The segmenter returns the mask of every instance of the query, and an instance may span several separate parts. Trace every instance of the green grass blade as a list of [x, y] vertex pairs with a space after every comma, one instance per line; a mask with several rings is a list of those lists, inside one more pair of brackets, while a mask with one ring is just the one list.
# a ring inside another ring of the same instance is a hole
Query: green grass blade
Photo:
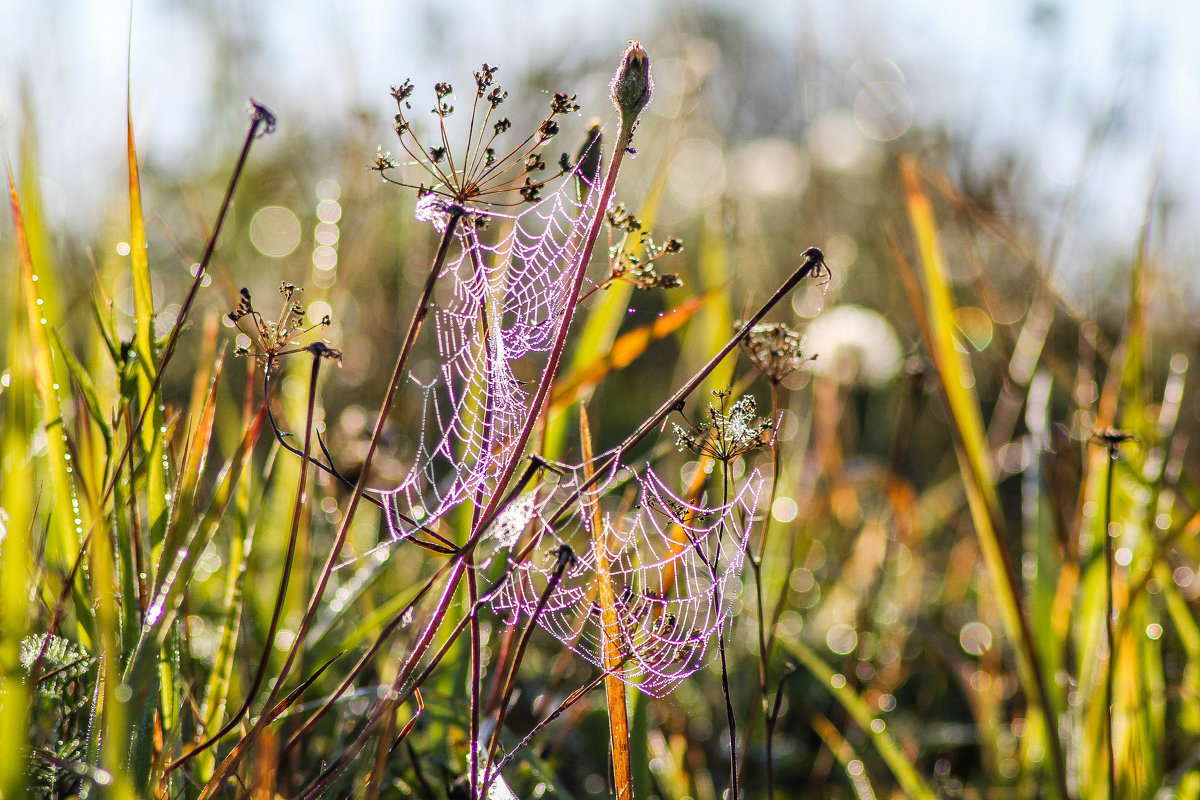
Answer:
[[100, 402], [99, 396], [88, 370], [83, 366], [66, 345], [55, 326], [49, 328], [53, 343], [84, 399], [85, 404], [93, 421], [100, 430], [106, 444], [106, 449], [111, 455], [112, 431]]
[[147, 712], [151, 723], [155, 703], [151, 700], [159, 692], [162, 649], [177, 617], [181, 603], [195, 570], [196, 565], [228, 509], [240, 476], [250, 461], [254, 445], [265, 421], [265, 410], [258, 414], [244, 436], [238, 449], [230, 458], [203, 515], [193, 523], [184, 542], [179, 548], [161, 553], [158, 575], [141, 638], [122, 679], [132, 691], [128, 707], [144, 712], [142, 724], [136, 725], [131, 761], [137, 787], [145, 789], [150, 778], [149, 754], [154, 725], [145, 726]]
[[806, 645], [792, 637], [785, 637], [779, 640], [783, 647], [788, 650], [809, 670], [843, 707], [867, 737], [893, 774], [907, 796], [915, 800], [936, 800], [937, 796], [920, 775], [914, 763], [909, 760], [891, 732], [877, 722], [878, 718], [863, 699], [849, 687], [845, 677], [835, 673], [819, 656]]
[[[251, 502], [255, 471], [243, 471], [237, 484], [233, 513], [228, 520], [230, 529], [226, 584], [217, 653], [203, 693], [200, 715], [205, 731], [211, 734], [223, 724], [230, 691], [241, 623], [249, 610], [245, 586], [257, 520], [252, 520], [251, 508], [262, 506]], [[196, 757], [194, 772], [199, 784], [204, 784], [212, 777], [216, 763], [215, 754], [211, 748]], [[248, 400], [243, 410], [246, 426], [250, 424], [251, 412]], [[263, 484], [270, 480], [270, 473], [262, 476]]]
[[[26, 784], [29, 695], [19, 657], [21, 642], [29, 631], [35, 612], [29, 601], [34, 568], [33, 537], [37, 497], [30, 491], [31, 481], [23, 474], [34, 465], [30, 445], [37, 426], [31, 391], [23, 390], [32, 380], [28, 360], [24, 355], [28, 333], [22, 326], [23, 314], [5, 313], [9, 324], [5, 357], [9, 387], [0, 394], [3, 423], [0, 427], [0, 725], [7, 742], [0, 750], [0, 797], [19, 797]], [[2, 299], [15, 298], [16, 293], [5, 293]]]
[[[71, 462], [55, 371], [47, 318], [48, 311], [39, 291], [39, 263], [35, 262], [31, 241], [11, 169], [6, 160], [10, 205], [13, 216], [21, 287], [25, 303], [25, 312], [32, 363], [32, 381], [41, 400], [47, 445], [47, 468], [50, 478], [50, 517], [54, 533], [48, 555], [54, 564], [69, 565], [78, 550], [82, 535], [83, 522], [75, 491]], [[32, 488], [37, 484], [26, 477], [26, 486]]]
[[[716, 352], [728, 341], [735, 326], [729, 291], [723, 291], [730, 279], [727, 221], [720, 209], [714, 209], [706, 217], [698, 255], [701, 279], [705, 290], [713, 295], [713, 299], [699, 316], [698, 324], [689, 329], [688, 339], [698, 343], [698, 349], [693, 350], [685, 344], [685, 351], [706, 354]], [[703, 387], [702, 398], [710, 392], [727, 390], [732, 381], [737, 358], [728, 358], [711, 373]]]
[[651, 796], [651, 775], [649, 743], [649, 698], [643, 692], [634, 692], [631, 699], [630, 724], [630, 758], [633, 782], [633, 798], [647, 798]]

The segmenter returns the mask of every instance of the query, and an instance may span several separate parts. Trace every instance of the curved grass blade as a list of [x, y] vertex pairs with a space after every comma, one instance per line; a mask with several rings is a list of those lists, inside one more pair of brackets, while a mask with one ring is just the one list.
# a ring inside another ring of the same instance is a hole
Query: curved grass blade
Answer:
[[87, 369], [82, 365], [67, 346], [56, 328], [52, 326], [49, 328], [53, 343], [63, 360], [71, 377], [82, 395], [86, 406], [92, 419], [100, 430], [106, 445], [106, 453], [111, 455], [112, 443], [112, 431], [101, 406], [96, 388]]
[[1032, 627], [1023, 608], [1018, 578], [1005, 538], [985, 429], [974, 386], [969, 364], [956, 347], [955, 307], [948, 281], [931, 202], [921, 186], [916, 163], [911, 158], [901, 161], [901, 174], [924, 283], [924, 296], [917, 287], [913, 274], [897, 243], [892, 242], [892, 256], [905, 282], [938, 378], [938, 385], [949, 414], [960, 470], [969, 508], [1006, 629], [1016, 649], [1018, 672], [1028, 700], [1044, 723], [1041, 732], [1049, 756], [1047, 766], [1055, 793], [1061, 798], [1068, 798], [1065, 761], [1058, 733], [1058, 712], [1049, 688], [1051, 681], [1043, 668]]

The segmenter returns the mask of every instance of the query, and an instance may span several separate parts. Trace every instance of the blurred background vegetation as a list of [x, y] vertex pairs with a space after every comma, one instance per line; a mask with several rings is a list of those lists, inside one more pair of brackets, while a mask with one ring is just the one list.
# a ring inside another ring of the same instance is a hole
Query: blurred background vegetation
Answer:
[[[354, 478], [437, 236], [413, 218], [414, 196], [369, 172], [378, 148], [395, 150], [388, 87], [411, 77], [426, 96], [437, 79], [465, 90], [480, 62], [499, 64], [513, 119], [539, 120], [549, 91], [577, 92], [585, 110], [567, 121], [557, 145], [571, 152], [593, 113], [612, 126], [606, 83], [626, 38], [643, 40], [653, 60], [655, 91], [617, 197], [686, 247], [670, 262], [683, 287], [630, 294], [619, 332], [634, 330], [707, 290], [695, 316], [599, 385], [587, 405], [597, 449], [615, 444], [706, 359], [814, 245], [824, 250], [832, 277], [802, 287], [772, 316], [801, 330], [811, 362], [787, 380], [779, 433], [781, 475], [763, 580], [783, 598], [773, 675], [783, 688], [774, 756], [780, 797], [1045, 796], [1106, 797], [1106, 730], [1114, 731], [1120, 797], [1200, 796], [1200, 586], [1195, 522], [1199, 409], [1191, 378], [1197, 167], [1177, 100], [1200, 76], [1179, 43], [1198, 30], [1177, 6], [1091, 13], [1084, 4], [1021, 3], [972, 15], [855, 3], [843, 13], [781, 3], [746, 13], [678, 2], [651, 9], [366, 4], [357, 9], [207, 1], [135, 7], [128, 77], [158, 337], [174, 326], [244, 132], [244, 101], [252, 96], [279, 116], [279, 131], [257, 145], [161, 393], [172, 481], [178, 476], [213, 356], [237, 334], [223, 319], [245, 285], [270, 316], [280, 282], [300, 284], [309, 318], [333, 317], [323, 336], [343, 353], [341, 368], [325, 370], [316, 412], [336, 461]], [[110, 10], [36, 9], [12, 2], [0, 7], [8, 49], [0, 111], [49, 324], [61, 338], [53, 366], [73, 447], [86, 451], [87, 395], [61, 355], [70, 350], [103, 398], [125, 393], [90, 308], [112, 306], [111, 331], [128, 343], [137, 331], [124, 136], [127, 18]], [[241, 697], [257, 654], [273, 645], [282, 660], [339, 517], [346, 491], [322, 475], [312, 490], [295, 580], [275, 643], [265, 643], [299, 466], [262, 443], [255, 453], [253, 478], [200, 556], [172, 643], [180, 705], [190, 714], [226, 644], [233, 544], [254, 537], [230, 698]], [[669, 800], [716, 798], [728, 781], [719, 676], [711, 668], [644, 709], [645, 791]], [[1, 299], [7, 340], [0, 378], [5, 447], [3, 507], [24, 493], [31, 543], [44, 539], [52, 509], [42, 408], [19, 387], [31, 370], [17, 240], [0, 226]], [[589, 796], [607, 791], [604, 709], [598, 694], [537, 745], [528, 795]], [[354, 616], [326, 608], [310, 667], [343, 648], [359, 652], [437, 560], [391, 560], [355, 596]], [[462, 768], [454, 677], [427, 692], [428, 715], [389, 792], [442, 796]], [[732, 637], [735, 706], [752, 735], [745, 755], [747, 796], [766, 796], [750, 575]], [[539, 696], [581, 685], [590, 669], [540, 633], [521, 673], [523, 700], [510, 721], [518, 734], [533, 724]], [[6, 633], [46, 631], [71, 559], [37, 556], [14, 567], [11, 528], [4, 544], [5, 575], [34, 574], [36, 602], [19, 624], [7, 598]], [[229, 359], [216, 390], [213, 466], [239, 453], [249, 369]], [[45, 749], [82, 736], [88, 682], [60, 684], [29, 741]], [[417, 410], [410, 398], [396, 406], [369, 484], [387, 488], [402, 477]], [[1028, 645], [1066, 755], [1056, 780], [1031, 677], [1020, 674]], [[298, 431], [307, 398], [307, 369], [294, 364], [281, 384], [283, 415]], [[64, 639], [97, 653], [85, 600], [57, 628]], [[316, 759], [335, 755], [357, 710], [349, 708], [305, 753]], [[1113, 588], [1123, 660], [1113, 665], [1104, 639], [1105, 585]], [[1111, 425], [1137, 435], [1111, 466], [1092, 434]], [[369, 508], [356, 519], [351, 546], [363, 553], [387, 534]], [[1003, 603], [1008, 579], [1031, 629], [1016, 631]], [[1114, 720], [1096, 710], [1106, 674], [1114, 677]], [[198, 479], [197, 498], [220, 492], [215, 466]], [[378, 657], [381, 676], [403, 651], [403, 639]], [[89, 742], [44, 764], [86, 760]], [[750, 373], [730, 362], [711, 387]], [[767, 385], [758, 378], [748, 387], [767, 408]], [[1105, 508], [1116, 550], [1104, 557]], [[310, 690], [314, 699], [336, 686], [336, 674]], [[935, 232], [944, 258], [921, 243]], [[683, 455], [663, 462], [687, 476]], [[60, 790], [80, 777], [60, 768]], [[953, 299], [940, 318], [938, 291]], [[188, 720], [172, 732], [190, 741]]]

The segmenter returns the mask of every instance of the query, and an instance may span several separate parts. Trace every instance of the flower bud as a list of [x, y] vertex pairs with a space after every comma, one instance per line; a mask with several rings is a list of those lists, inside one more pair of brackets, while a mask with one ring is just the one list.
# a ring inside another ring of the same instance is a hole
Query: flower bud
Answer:
[[648, 55], [640, 43], [636, 41], [630, 41], [621, 63], [610, 84], [611, 98], [622, 116], [622, 125], [630, 129], [640, 113], [649, 102], [653, 88], [653, 84], [650, 75], [650, 65]]
[[592, 122], [585, 140], [576, 157], [576, 177], [583, 185], [584, 194], [597, 183], [600, 177], [602, 159], [601, 138], [602, 140], [601, 126], [598, 120]]

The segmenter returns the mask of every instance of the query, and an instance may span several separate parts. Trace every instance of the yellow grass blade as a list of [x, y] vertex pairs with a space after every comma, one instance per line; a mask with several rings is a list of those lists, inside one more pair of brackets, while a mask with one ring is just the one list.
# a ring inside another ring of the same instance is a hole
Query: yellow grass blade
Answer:
[[[29, 482], [21, 479], [23, 471], [32, 468], [31, 433], [37, 427], [31, 393], [13, 389], [29, 383], [29, 366], [25, 357], [27, 332], [22, 327], [23, 316], [4, 307], [0, 311], [8, 323], [4, 359], [12, 386], [0, 392], [0, 461], [0, 542], [0, 727], [9, 734], [7, 745], [0, 749], [0, 796], [17, 796], [27, 786], [25, 754], [27, 748], [29, 696], [20, 661], [20, 643], [29, 630], [35, 610], [29, 602], [33, 573], [33, 535], [36, 499], [29, 490]], [[0, 298], [6, 301], [13, 295], [6, 292]]]
[[859, 695], [850, 688], [844, 676], [834, 672], [817, 654], [797, 639], [785, 636], [780, 641], [820, 682], [842, 706], [871, 742], [899, 783], [907, 797], [917, 800], [934, 800], [936, 796], [920, 775], [893, 735]]
[[136, 370], [139, 396], [139, 411], [149, 401], [150, 406], [140, 432], [147, 473], [147, 504], [152, 542], [156, 545], [161, 541], [166, 529], [168, 504], [167, 497], [168, 484], [165, 465], [162, 429], [163, 415], [159, 397], [150, 399], [158, 361], [155, 342], [154, 311], [141, 193], [140, 179], [131, 113], [127, 107], [127, 145], [130, 223], [130, 264], [136, 321], [133, 344], [137, 360]]
[[948, 411], [966, 497], [1004, 625], [1016, 651], [1018, 671], [1032, 712], [1044, 721], [1042, 728], [1052, 789], [1064, 799], [1068, 796], [1065, 763], [1058, 734], [1057, 713], [1029, 621], [1022, 606], [1019, 583], [1005, 537], [985, 430], [968, 361], [956, 347], [955, 304], [951, 294], [931, 202], [921, 186], [916, 163], [909, 158], [900, 162], [906, 202], [920, 262], [925, 294], [915, 289], [915, 280], [899, 248], [893, 248], [894, 261], [908, 283], [910, 296], [938, 376], [939, 388]]

